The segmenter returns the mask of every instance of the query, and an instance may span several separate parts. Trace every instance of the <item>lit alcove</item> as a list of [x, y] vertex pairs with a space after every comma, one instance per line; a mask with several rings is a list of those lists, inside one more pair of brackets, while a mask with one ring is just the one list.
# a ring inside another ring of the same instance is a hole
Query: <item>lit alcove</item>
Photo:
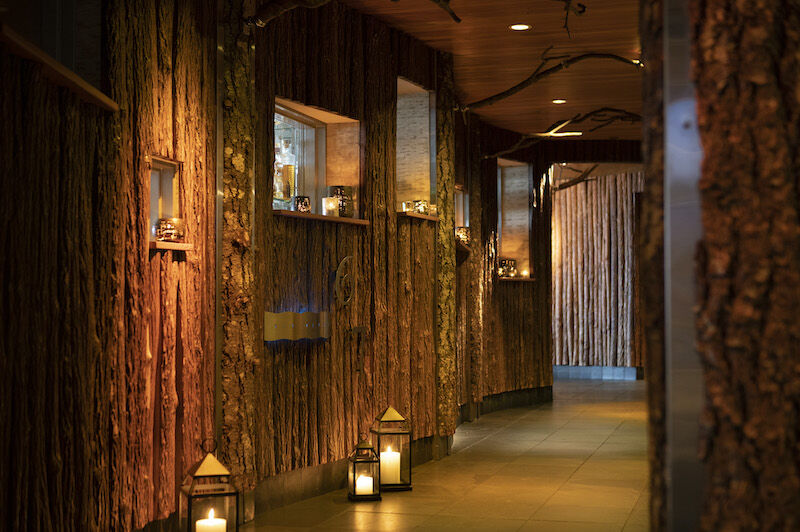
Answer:
[[361, 179], [360, 156], [360, 126], [357, 120], [281, 98], [276, 98], [274, 118], [274, 149], [273, 210], [278, 213], [293, 213], [348, 218], [359, 218], [359, 188]]
[[435, 121], [435, 94], [402, 78], [398, 78], [397, 93], [396, 171], [397, 175], [396, 194], [397, 210], [432, 216], [436, 216]]
[[[530, 276], [530, 222], [529, 189], [532, 177], [532, 170], [529, 164], [505, 159], [498, 159], [498, 215], [499, 259], [500, 273], [510, 277], [520, 277], [525, 278]], [[506, 264], [510, 266], [503, 271]]]
[[151, 249], [162, 249], [185, 250], [190, 249], [191, 245], [185, 243], [185, 223], [181, 216], [180, 187], [180, 175], [181, 163], [167, 158], [156, 156], [148, 156], [146, 160], [150, 169], [150, 205], [149, 222]]

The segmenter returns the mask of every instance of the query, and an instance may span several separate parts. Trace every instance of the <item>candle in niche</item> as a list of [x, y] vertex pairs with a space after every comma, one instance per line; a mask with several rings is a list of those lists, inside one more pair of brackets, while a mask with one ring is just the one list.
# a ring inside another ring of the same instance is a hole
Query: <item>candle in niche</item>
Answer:
[[339, 216], [339, 198], [335, 197], [322, 197], [322, 211], [323, 215], [330, 216]]
[[196, 532], [226, 532], [227, 528], [227, 523], [226, 519], [220, 518], [215, 518], [213, 509], [211, 509], [208, 514], [208, 518], [198, 520], [196, 523]]
[[380, 466], [381, 484], [400, 484], [400, 452], [392, 451], [390, 446], [386, 450], [380, 453]]
[[373, 477], [364, 475], [360, 475], [356, 480], [355, 493], [357, 495], [369, 495], [373, 494], [374, 488], [374, 484]]

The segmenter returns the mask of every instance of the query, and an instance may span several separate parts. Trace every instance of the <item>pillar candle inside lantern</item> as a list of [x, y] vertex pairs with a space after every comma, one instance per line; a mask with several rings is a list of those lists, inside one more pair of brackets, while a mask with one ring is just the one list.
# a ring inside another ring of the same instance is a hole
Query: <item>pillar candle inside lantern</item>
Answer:
[[227, 528], [227, 523], [226, 519], [214, 517], [214, 511], [212, 508], [209, 512], [207, 519], [201, 519], [196, 522], [196, 532], [226, 532]]
[[387, 450], [380, 453], [380, 464], [381, 484], [400, 484], [400, 453], [392, 450], [389, 446]]
[[322, 197], [322, 207], [323, 215], [330, 216], [339, 216], [339, 198], [335, 197]]
[[373, 494], [374, 488], [374, 484], [373, 477], [364, 475], [360, 475], [356, 480], [355, 493], [357, 495], [369, 495]]

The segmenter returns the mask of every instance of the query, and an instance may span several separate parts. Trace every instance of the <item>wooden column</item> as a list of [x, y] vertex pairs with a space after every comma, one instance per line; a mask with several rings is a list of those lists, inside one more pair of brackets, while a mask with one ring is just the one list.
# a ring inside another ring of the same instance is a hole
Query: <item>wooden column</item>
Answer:
[[698, 289], [697, 342], [704, 368], [707, 405], [702, 421], [703, 453], [707, 468], [706, 498], [701, 524], [702, 530], [794, 530], [800, 528], [800, 447], [798, 443], [798, 420], [800, 416], [800, 366], [797, 359], [800, 334], [800, 203], [797, 192], [800, 169], [800, 11], [797, 6], [740, 4], [712, 1], [690, 4], [690, 25], [695, 31], [692, 54], [700, 137], [705, 155], [700, 183], [703, 236], [697, 259]]
[[455, 349], [455, 279], [454, 190], [455, 182], [454, 165], [455, 161], [454, 110], [455, 95], [452, 56], [440, 52], [437, 59], [438, 81], [436, 96], [436, 143], [437, 199], [439, 219], [436, 249], [437, 269], [437, 371], [436, 375], [437, 391], [437, 432], [439, 436], [451, 436], [456, 429], [457, 403]]

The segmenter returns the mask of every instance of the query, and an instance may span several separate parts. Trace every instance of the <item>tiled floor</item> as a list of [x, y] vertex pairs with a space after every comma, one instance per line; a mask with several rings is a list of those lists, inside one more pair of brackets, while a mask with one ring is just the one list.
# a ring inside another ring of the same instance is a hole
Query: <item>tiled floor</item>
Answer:
[[553, 405], [521, 408], [492, 413], [459, 427], [454, 439], [453, 456], [416, 467], [413, 474], [413, 492], [385, 493], [382, 502], [349, 504], [344, 491], [337, 491], [259, 515], [246, 531], [312, 530], [363, 530], [554, 531], [584, 532], [607, 531], [646, 531], [648, 527], [645, 387], [642, 381], [585, 381], [556, 381]]

